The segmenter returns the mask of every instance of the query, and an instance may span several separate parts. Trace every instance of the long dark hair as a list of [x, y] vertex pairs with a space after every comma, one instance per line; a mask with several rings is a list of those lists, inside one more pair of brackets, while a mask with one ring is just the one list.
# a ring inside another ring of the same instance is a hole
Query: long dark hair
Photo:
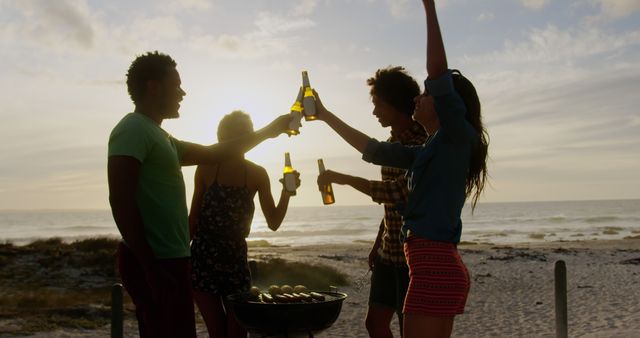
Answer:
[[487, 160], [488, 154], [489, 136], [482, 122], [481, 109], [480, 101], [475, 88], [472, 83], [457, 70], [453, 70], [453, 81], [455, 89], [462, 98], [465, 104], [467, 110], [466, 115], [466, 119], [476, 131], [478, 135], [479, 145], [472, 150], [469, 169], [467, 174], [465, 192], [466, 197], [472, 196], [471, 200], [472, 210], [473, 211], [480, 196], [487, 182]]

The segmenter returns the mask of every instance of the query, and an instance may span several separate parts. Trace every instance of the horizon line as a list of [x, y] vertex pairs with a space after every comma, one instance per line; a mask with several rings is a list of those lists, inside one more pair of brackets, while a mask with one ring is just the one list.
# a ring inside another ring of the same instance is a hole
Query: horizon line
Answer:
[[[534, 200], [512, 201], [504, 201], [478, 202], [478, 206], [485, 204], [509, 204], [532, 203], [542, 203], [565, 202], [587, 202], [610, 201], [631, 201], [640, 200], [640, 198], [607, 198], [605, 199], [557, 200]], [[110, 211], [110, 208], [56, 208], [58, 209], [50, 208], [33, 208], [29, 209], [25, 208], [12, 208], [10, 209], [0, 209], [0, 213], [9, 212], [28, 212], [32, 211], [37, 212], [58, 212], [62, 211], [69, 212], [98, 211]], [[333, 207], [353, 207], [376, 206], [381, 206], [381, 204], [369, 203], [367, 204], [352, 204], [327, 206], [323, 205], [311, 205], [289, 206], [289, 208], [310, 208]], [[465, 207], [469, 204], [467, 201]]]

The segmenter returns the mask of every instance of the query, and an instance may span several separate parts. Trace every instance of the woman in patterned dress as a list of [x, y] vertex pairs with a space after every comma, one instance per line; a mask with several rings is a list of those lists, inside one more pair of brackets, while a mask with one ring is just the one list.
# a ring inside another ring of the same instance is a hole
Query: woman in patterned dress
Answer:
[[[246, 337], [246, 332], [226, 308], [224, 302], [224, 296], [249, 290], [251, 286], [251, 278], [247, 258], [247, 245], [245, 239], [249, 233], [254, 211], [254, 195], [258, 193], [261, 208], [270, 229], [276, 231], [282, 222], [287, 210], [290, 194], [282, 189], [277, 207], [271, 194], [270, 180], [264, 168], [245, 159], [243, 153], [239, 153], [228, 160], [217, 165], [198, 165], [195, 175], [194, 191], [189, 218], [190, 230], [193, 241], [191, 246], [192, 268], [192, 281], [195, 300], [211, 337]], [[250, 116], [241, 111], [234, 111], [221, 119], [218, 129], [218, 141], [223, 142], [254, 131]], [[296, 171], [297, 185], [300, 186], [299, 175]]]

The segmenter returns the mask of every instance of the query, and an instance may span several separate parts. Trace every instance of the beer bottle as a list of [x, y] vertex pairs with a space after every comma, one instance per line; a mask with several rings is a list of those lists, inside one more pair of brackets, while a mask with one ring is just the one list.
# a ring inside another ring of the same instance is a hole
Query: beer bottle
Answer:
[[289, 126], [287, 131], [286, 131], [289, 136], [301, 134], [300, 133], [299, 129], [301, 125], [300, 121], [301, 121], [303, 114], [303, 108], [302, 104], [303, 96], [303, 87], [300, 87], [295, 103], [292, 106], [290, 111], [291, 119]]
[[306, 121], [309, 121], [317, 119], [316, 111], [315, 106], [315, 97], [313, 93], [313, 89], [311, 88], [309, 80], [307, 71], [302, 71], [302, 75], [303, 89], [304, 91], [303, 96], [303, 100], [304, 116]]
[[[321, 192], [323, 203], [324, 205], [333, 204], [335, 201], [332, 186], [331, 184], [327, 184], [319, 187]], [[325, 169], [324, 164], [322, 159], [318, 159], [318, 164], [319, 172], [322, 173], [326, 170]]]
[[289, 152], [285, 152], [285, 163], [283, 173], [284, 189], [291, 195], [296, 195], [296, 177], [292, 166]]

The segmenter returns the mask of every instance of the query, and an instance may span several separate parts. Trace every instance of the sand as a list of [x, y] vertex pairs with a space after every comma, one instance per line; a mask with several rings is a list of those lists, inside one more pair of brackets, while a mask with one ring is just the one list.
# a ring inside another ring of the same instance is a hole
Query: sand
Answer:
[[[456, 317], [453, 337], [555, 337], [554, 265], [557, 260], [566, 261], [568, 281], [568, 328], [570, 337], [640, 337], [640, 239], [627, 239], [613, 241], [553, 242], [507, 246], [496, 246], [489, 244], [462, 245], [459, 249], [472, 275], [472, 285], [465, 314]], [[357, 243], [349, 245], [332, 245], [297, 247], [263, 247], [250, 249], [250, 256], [271, 255], [293, 261], [301, 261], [331, 265], [349, 275], [353, 282], [367, 275], [366, 259], [370, 244]], [[338, 289], [348, 294], [338, 320], [329, 328], [315, 337], [368, 337], [363, 321], [366, 314], [369, 284], [366, 278], [364, 285], [354, 282], [351, 286]], [[96, 331], [64, 330], [39, 334], [31, 337], [100, 337], [109, 335], [109, 327]], [[137, 337], [136, 322], [128, 319], [125, 323], [125, 337]], [[200, 323], [198, 329], [199, 337], [207, 337], [206, 328]], [[397, 320], [393, 319], [392, 326], [394, 336], [399, 337]]]

